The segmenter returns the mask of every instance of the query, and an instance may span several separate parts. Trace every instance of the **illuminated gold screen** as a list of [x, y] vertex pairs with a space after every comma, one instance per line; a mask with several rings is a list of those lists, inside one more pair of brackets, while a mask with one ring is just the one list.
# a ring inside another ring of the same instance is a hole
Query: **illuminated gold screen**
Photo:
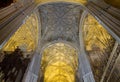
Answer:
[[38, 42], [38, 20], [36, 14], [34, 14], [36, 13], [32, 14], [28, 17], [22, 22], [26, 22], [20, 27], [19, 28], [8, 41], [3, 47], [3, 50], [6, 51], [14, 51], [17, 46], [21, 47], [19, 48], [25, 51], [30, 51], [34, 50]]
[[88, 15], [85, 20], [83, 31], [85, 32], [83, 32], [84, 34], [84, 38], [86, 46], [87, 51], [88, 50], [92, 50], [93, 47], [99, 47], [100, 50], [103, 50], [109, 48], [112, 44], [113, 46], [112, 42], [113, 44], [114, 40], [110, 34], [109, 34], [103, 26], [102, 28], [102, 24], [101, 26], [94, 17], [90, 15]]
[[86, 47], [86, 50], [88, 54], [88, 58], [89, 57], [92, 69], [96, 82], [100, 82], [101, 76], [102, 76], [104, 71], [102, 70], [105, 70], [106, 65], [110, 56], [110, 54], [113, 49], [113, 48], [115, 41], [112, 36], [108, 33], [106, 29], [99, 24], [95, 18], [90, 15], [88, 15], [85, 20], [83, 31], [84, 35], [84, 39]]
[[46, 48], [43, 53], [42, 62], [42, 70], [44, 73], [44, 82], [75, 82], [75, 76], [78, 64], [77, 55], [77, 53], [75, 49], [70, 46], [63, 43], [58, 43], [54, 44]]

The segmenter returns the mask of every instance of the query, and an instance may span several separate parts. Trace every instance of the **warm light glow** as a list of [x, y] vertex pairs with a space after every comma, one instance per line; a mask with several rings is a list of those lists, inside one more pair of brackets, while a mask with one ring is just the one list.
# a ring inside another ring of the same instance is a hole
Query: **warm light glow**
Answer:
[[33, 51], [35, 48], [38, 42], [38, 22], [36, 14], [35, 13], [31, 15], [27, 18], [26, 18], [25, 22], [15, 33], [3, 47], [2, 50], [5, 51], [14, 51], [17, 46], [19, 46], [21, 50], [22, 49], [24, 51]]
[[36, 3], [40, 4], [50, 2], [59, 2], [57, 1], [69, 2], [77, 3], [84, 4], [88, 1], [86, 0], [35, 0], [36, 2]]
[[[101, 78], [101, 75], [102, 77], [104, 71], [109, 58], [110, 58], [110, 55], [113, 49], [113, 48], [115, 41], [115, 40], [102, 25], [100, 25], [98, 21], [92, 16], [90, 14], [87, 16], [86, 17], [84, 24], [83, 30], [84, 38], [85, 45], [87, 54], [88, 54], [88, 57], [90, 60], [91, 65], [92, 69], [96, 82], [100, 82]], [[105, 80], [104, 82], [106, 82]]]
[[120, 9], [120, 0], [104, 0], [106, 3], [112, 6]]
[[101, 26], [103, 25], [100, 25], [94, 17], [90, 15], [88, 15], [85, 20], [83, 31], [84, 31], [84, 38], [86, 46], [87, 51], [88, 50], [92, 50], [92, 48], [98, 47], [102, 50], [106, 49], [107, 48], [111, 45], [113, 44], [109, 44], [111, 40], [112, 43], [113, 39], [109, 33], [108, 33], [104, 27]]
[[75, 82], [75, 76], [78, 64], [77, 55], [77, 53], [75, 49], [70, 46], [63, 43], [58, 43], [54, 44], [46, 48], [43, 53], [42, 62], [42, 70], [44, 73], [44, 82]]

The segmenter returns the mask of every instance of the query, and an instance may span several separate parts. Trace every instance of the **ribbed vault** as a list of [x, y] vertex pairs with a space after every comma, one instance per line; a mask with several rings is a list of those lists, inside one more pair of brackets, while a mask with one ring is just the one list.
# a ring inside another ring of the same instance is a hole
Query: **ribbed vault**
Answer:
[[41, 25], [42, 29], [41, 27], [42, 46], [46, 44], [47, 43], [57, 40], [64, 40], [72, 43], [76, 45], [80, 44], [79, 43], [79, 21], [81, 17], [81, 15], [83, 11], [83, 10], [82, 6], [75, 4], [68, 3], [62, 2], [58, 2], [60, 3], [50, 3], [39, 6], [39, 10], [41, 22]]
[[56, 43], [54, 44], [53, 44], [44, 49], [43, 53], [41, 54], [43, 55], [42, 58], [42, 63], [41, 61], [42, 65], [41, 67], [44, 77], [44, 82], [75, 82], [76, 73], [78, 66], [78, 54], [76, 50], [72, 47], [69, 45], [62, 43]]
[[38, 43], [38, 19], [36, 13], [31, 14], [30, 16], [26, 17], [26, 19], [22, 21], [24, 22], [21, 26], [20, 28], [19, 26], [19, 28], [5, 44], [2, 49], [4, 51], [14, 51], [17, 47], [18, 45], [19, 47], [19, 48], [23, 50], [24, 51], [33, 51], [36, 47]]
[[88, 54], [91, 64], [91, 65], [94, 75], [96, 82], [100, 82], [100, 80], [102, 76], [105, 69], [107, 63], [110, 56], [111, 51], [112, 52], [114, 44], [115, 44], [115, 39], [104, 29], [105, 28], [101, 26], [94, 17], [89, 14], [89, 15], [86, 16], [83, 29], [84, 38], [86, 50]]
[[[18, 46], [24, 51], [30, 51], [34, 50], [37, 46], [38, 42], [38, 18], [36, 17], [40, 17], [40, 19], [41, 23], [39, 24], [41, 31], [40, 49], [42, 46], [42, 48], [48, 43], [55, 41], [64, 41], [69, 42], [78, 48], [79, 48], [79, 24], [81, 17], [81, 15], [85, 9], [81, 6], [77, 4], [67, 3], [66, 2], [73, 2], [82, 3], [82, 4], [86, 3], [86, 0], [72, 0], [66, 1], [68, 0], [63, 0], [64, 2], [56, 2], [55, 0], [36, 0], [36, 3], [41, 4], [47, 2], [55, 2], [57, 3], [49, 3], [38, 6], [39, 16], [35, 16], [37, 15], [35, 13], [31, 15], [27, 18], [26, 16], [26, 20], [24, 23], [14, 34], [3, 47], [3, 51], [14, 51], [14, 49]], [[63, 43], [56, 43], [49, 46], [43, 51], [42, 56], [41, 66], [41, 70], [43, 74], [44, 82], [75, 82], [76, 78], [76, 73], [78, 66], [78, 54], [76, 50], [71, 46], [67, 44]], [[109, 58], [114, 46], [115, 42], [114, 38], [99, 24], [91, 15], [88, 15], [85, 19], [83, 30], [85, 47], [87, 54], [88, 52], [88, 57], [90, 60], [93, 71], [96, 81], [97, 82], [99, 82], [103, 73]], [[119, 69], [120, 63], [120, 58], [119, 58], [110, 79], [114, 79], [110, 81], [115, 81], [117, 82], [116, 77], [119, 79], [120, 74], [116, 74], [119, 72], [120, 73]]]
[[[77, 47], [78, 49], [79, 43], [79, 24], [82, 12], [83, 12], [83, 10], [82, 6], [75, 4], [68, 3], [64, 2], [60, 2], [56, 3], [49, 3], [39, 6], [39, 10], [40, 16], [39, 14], [41, 21], [41, 46], [42, 48], [47, 44], [51, 43], [55, 41], [64, 42], [64, 41], [69, 43]], [[51, 45], [45, 49], [42, 55], [42, 63], [41, 70], [43, 74], [44, 81], [42, 82], [75, 82], [76, 78], [76, 73], [78, 66], [78, 54], [74, 48], [66, 44], [62, 43], [56, 43], [52, 45]]]

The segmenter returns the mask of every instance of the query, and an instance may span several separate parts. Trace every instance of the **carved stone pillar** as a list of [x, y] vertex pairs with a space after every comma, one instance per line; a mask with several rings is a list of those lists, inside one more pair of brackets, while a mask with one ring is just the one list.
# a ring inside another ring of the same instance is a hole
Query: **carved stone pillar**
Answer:
[[116, 19], [120, 19], [120, 9], [118, 9], [109, 4], [108, 4], [103, 0], [99, 0], [101, 1], [97, 0], [99, 1], [93, 3], [97, 4], [97, 6], [101, 8], [103, 10], [115, 17]]
[[[120, 19], [119, 21], [116, 17], [120, 15], [118, 15], [120, 12], [118, 10], [112, 7], [108, 6], [104, 4], [100, 6], [101, 5], [97, 5], [102, 2], [97, 3], [99, 2], [94, 2], [90, 1], [92, 2], [88, 2], [87, 6], [86, 4], [87, 9], [98, 21], [102, 26], [103, 24], [103, 27], [117, 40], [120, 44], [120, 27], [119, 29], [120, 25]], [[111, 11], [114, 12], [114, 13], [111, 13]], [[114, 16], [112, 15], [114, 14]], [[102, 6], [104, 7], [101, 7]]]
[[[15, 32], [23, 23], [23, 21], [26, 17], [26, 16], [31, 14], [33, 10], [35, 10], [36, 5], [34, 4], [31, 5], [27, 8], [26, 9], [22, 8], [21, 9], [17, 11], [12, 14], [9, 14], [11, 15], [5, 18], [5, 19], [0, 21], [0, 43], [1, 47], [0, 45], [1, 48], [8, 40]], [[8, 10], [2, 10], [5, 12], [9, 12], [9, 8]], [[0, 14], [2, 13], [1, 11]]]
[[118, 42], [116, 42], [113, 48], [113, 51], [112, 51], [107, 63], [106, 67], [103, 74], [100, 82], [108, 82], [109, 78], [110, 80], [111, 74], [112, 74], [115, 67], [115, 63], [116, 64], [120, 54], [120, 44], [119, 46]]
[[82, 30], [83, 25], [82, 27], [86, 14], [87, 16], [87, 12], [85, 11], [84, 11], [81, 18], [80, 23], [79, 31], [80, 35], [79, 33], [80, 43], [80, 49], [79, 60], [80, 64], [79, 67], [80, 65], [79, 70], [83, 71], [82, 72], [82, 75], [81, 75], [83, 82], [95, 82], [92, 71], [90, 66], [90, 62], [88, 60], [84, 47], [84, 43]]
[[37, 82], [39, 75], [40, 67], [41, 55], [39, 53], [35, 53], [31, 62], [25, 74], [22, 82]]
[[34, 53], [34, 57], [33, 55], [31, 62], [28, 67], [25, 74], [24, 73], [24, 77], [22, 81], [23, 82], [37, 82], [42, 74], [40, 68], [42, 55], [40, 54], [41, 50], [41, 23], [39, 15], [38, 9], [34, 10], [34, 11], [36, 14], [38, 18], [38, 25], [39, 23], [38, 28], [38, 37], [39, 35], [38, 40], [38, 44], [36, 46], [36, 53]]

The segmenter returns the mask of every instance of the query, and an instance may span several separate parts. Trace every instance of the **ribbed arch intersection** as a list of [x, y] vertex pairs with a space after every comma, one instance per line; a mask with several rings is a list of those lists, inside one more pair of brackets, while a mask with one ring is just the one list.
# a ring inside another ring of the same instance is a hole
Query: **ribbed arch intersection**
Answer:
[[51, 45], [44, 49], [43, 54], [42, 52], [42, 57], [41, 66], [44, 78], [44, 82], [75, 82], [76, 70], [77, 72], [78, 64], [78, 54], [76, 50], [77, 49], [75, 49], [67, 44], [63, 43], [59, 43], [61, 42], [57, 43]]
[[38, 32], [39, 28], [38, 27], [38, 21], [37, 14], [36, 13], [32, 13], [31, 15], [25, 18], [25, 20], [23, 20], [24, 22], [18, 29], [10, 38], [3, 46], [2, 49], [4, 51], [13, 51], [16, 49], [17, 45], [21, 50], [29, 52], [32, 51], [34, 51], [37, 46], [38, 42]]

